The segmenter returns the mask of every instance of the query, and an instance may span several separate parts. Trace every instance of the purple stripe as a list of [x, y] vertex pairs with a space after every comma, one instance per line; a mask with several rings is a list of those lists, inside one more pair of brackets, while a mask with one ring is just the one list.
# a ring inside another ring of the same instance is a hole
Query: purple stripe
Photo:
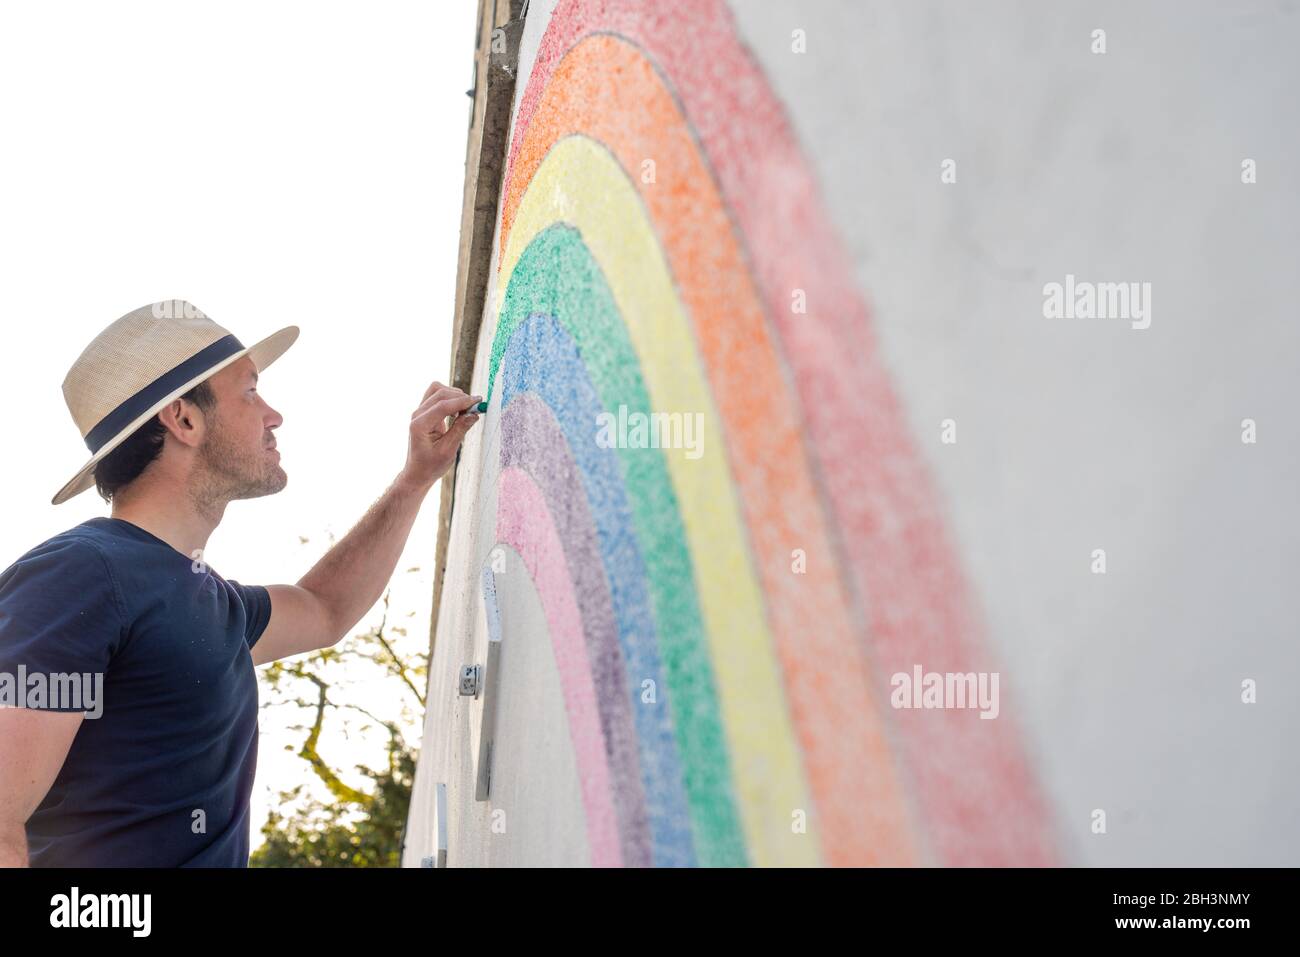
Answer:
[[624, 866], [649, 867], [652, 863], [650, 830], [639, 766], [637, 738], [614, 610], [592, 519], [580, 476], [564, 435], [549, 408], [532, 392], [518, 392], [508, 404], [501, 418], [501, 468], [516, 467], [527, 472], [542, 491], [563, 547], [582, 618], [612, 779], [614, 805], [619, 818]]

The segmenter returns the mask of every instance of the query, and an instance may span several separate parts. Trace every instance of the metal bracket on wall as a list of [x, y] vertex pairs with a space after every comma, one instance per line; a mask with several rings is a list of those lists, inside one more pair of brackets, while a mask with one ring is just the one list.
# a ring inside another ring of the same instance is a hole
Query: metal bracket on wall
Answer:
[[478, 756], [476, 767], [475, 800], [486, 801], [490, 793], [492, 762], [495, 734], [498, 677], [500, 670], [501, 626], [496, 592], [495, 573], [490, 565], [484, 567], [482, 577], [482, 588], [486, 614], [488, 636], [486, 665], [482, 668], [479, 683], [479, 691], [482, 701]]
[[435, 825], [434, 829], [436, 844], [434, 854], [421, 858], [421, 868], [446, 868], [448, 844], [447, 831], [447, 808], [446, 787], [444, 783], [438, 782], [435, 786]]
[[459, 692], [461, 696], [477, 698], [481, 687], [482, 675], [482, 665], [462, 665], [459, 684]]

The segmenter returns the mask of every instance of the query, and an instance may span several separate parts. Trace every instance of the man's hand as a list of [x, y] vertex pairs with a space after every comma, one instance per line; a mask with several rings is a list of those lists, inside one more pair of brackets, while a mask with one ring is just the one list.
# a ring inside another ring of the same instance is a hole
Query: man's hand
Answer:
[[[483, 397], [466, 395], [462, 390], [434, 381], [426, 391], [420, 405], [411, 416], [408, 457], [400, 477], [402, 481], [415, 487], [427, 490], [444, 474], [453, 462], [462, 439], [480, 417], [475, 413], [458, 414], [481, 401]], [[446, 419], [456, 416], [449, 427]]]

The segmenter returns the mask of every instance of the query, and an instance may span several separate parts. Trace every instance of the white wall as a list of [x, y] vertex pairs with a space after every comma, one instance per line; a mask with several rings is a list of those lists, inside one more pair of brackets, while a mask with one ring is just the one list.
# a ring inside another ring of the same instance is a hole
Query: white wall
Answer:
[[[1300, 535], [1295, 487], [1300, 448], [1295, 412], [1300, 347], [1293, 293], [1300, 243], [1295, 107], [1300, 20], [1295, 4], [818, 2], [748, 1], [732, 5], [742, 34], [785, 104], [853, 260], [916, 438], [933, 471], [995, 646], [1015, 679], [1030, 751], [1064, 830], [1066, 860], [1093, 865], [1296, 864], [1300, 857], [1300, 772], [1291, 738], [1300, 723], [1300, 655], [1295, 651]], [[431, 682], [429, 720], [408, 835], [407, 864], [429, 853], [432, 781], [450, 779], [453, 798], [468, 786], [470, 718], [454, 695], [454, 668], [484, 651], [477, 573], [491, 538], [463, 522], [456, 528]], [[1044, 319], [1043, 286], [1070, 273], [1080, 280], [1151, 283], [1151, 327], [1138, 330], [1122, 319]], [[497, 756], [514, 783], [529, 780], [556, 833], [581, 836], [579, 800], [562, 778], [565, 742], [533, 733]], [[452, 864], [508, 862], [488, 855], [488, 805], [452, 800]], [[551, 4], [533, 3], [520, 62], [521, 91]], [[518, 845], [514, 860], [566, 860], [583, 855]], [[534, 679], [558, 701], [553, 671], [538, 652]], [[957, 420], [957, 444], [939, 443], [941, 419]], [[1241, 444], [1241, 419], [1257, 420], [1258, 444]], [[477, 429], [467, 443], [465, 456], [491, 455]], [[1258, 681], [1258, 704], [1240, 703], [1241, 681]], [[1242, 185], [1240, 162], [1257, 160], [1258, 184]], [[462, 469], [458, 511], [477, 506]], [[1108, 574], [1091, 574], [1092, 549], [1106, 549]], [[1090, 813], [1105, 809], [1109, 833], [1092, 835]], [[1092, 29], [1106, 30], [1107, 53], [1090, 53]], [[957, 183], [940, 183], [940, 163], [956, 159]], [[791, 53], [791, 30], [806, 30], [807, 53]], [[539, 620], [515, 594], [515, 620]]]
[[[1295, 3], [763, 2], [734, 4], [742, 33], [785, 103], [856, 266], [915, 434], [937, 478], [990, 629], [1032, 719], [1024, 724], [1077, 863], [1100, 865], [1295, 865], [1300, 859], [1300, 765], [1296, 757], [1300, 551], [1298, 384], [1300, 345], [1294, 288], [1300, 253], [1300, 128], [1295, 121], [1300, 15]], [[1120, 320], [1043, 318], [1043, 284], [1079, 279], [1152, 283], [1152, 325], [1141, 331]], [[1108, 834], [1094, 837], [1087, 826], [1093, 808], [1108, 810]], [[1239, 702], [1243, 678], [1258, 680], [1258, 704]], [[1092, 549], [1107, 549], [1107, 575], [1090, 573]], [[1258, 444], [1241, 444], [1240, 421], [1258, 422]], [[958, 421], [955, 446], [938, 441], [944, 418]], [[1239, 181], [1246, 156], [1259, 164], [1255, 186]], [[957, 183], [940, 184], [940, 163], [957, 160]], [[790, 53], [794, 28], [806, 30], [807, 54]], [[1106, 30], [1107, 53], [1089, 52], [1095, 28]]]

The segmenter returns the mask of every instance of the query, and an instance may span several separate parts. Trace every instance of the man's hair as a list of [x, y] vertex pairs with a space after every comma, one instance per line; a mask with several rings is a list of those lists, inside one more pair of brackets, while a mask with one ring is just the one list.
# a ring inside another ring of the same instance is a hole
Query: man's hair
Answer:
[[[107, 502], [111, 502], [113, 495], [141, 475], [147, 467], [161, 452], [167, 430], [160, 417], [155, 416], [99, 462], [93, 472], [98, 494]], [[197, 406], [206, 414], [216, 406], [216, 398], [208, 381], [203, 381], [180, 398]]]

